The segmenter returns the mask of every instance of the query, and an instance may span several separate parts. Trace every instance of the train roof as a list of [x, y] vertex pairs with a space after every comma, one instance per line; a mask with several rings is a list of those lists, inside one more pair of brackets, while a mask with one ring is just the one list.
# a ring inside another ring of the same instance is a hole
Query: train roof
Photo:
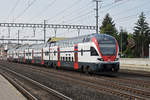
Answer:
[[[111, 36], [106, 34], [100, 34], [92, 33], [94, 34], [85, 35], [77, 37], [69, 38], [67, 38], [63, 40], [57, 40], [59, 41], [55, 42], [57, 46], [58, 45], [62, 46], [60, 45], [65, 46], [75, 44], [86, 42], [88, 42], [92, 41], [93, 36], [94, 37], [98, 40], [104, 40], [106, 38], [110, 40], [110, 39], [114, 39], [115, 38]], [[22, 50], [30, 48], [40, 49], [41, 48], [46, 47], [50, 44], [48, 43], [40, 43], [42, 44], [37, 44], [27, 45], [29, 44], [23, 45], [19, 45], [11, 49], [12, 50], [17, 50], [15, 51]]]
[[45, 44], [43, 43], [39, 44], [33, 44], [28, 47], [30, 48], [41, 48], [45, 46]]
[[114, 39], [114, 37], [106, 34], [100, 34], [92, 33], [94, 34], [85, 35], [77, 37], [65, 39], [66, 40], [61, 40], [56, 43], [60, 44], [68, 42], [73, 42], [73, 44], [81, 43], [85, 42], [89, 42], [93, 40], [91, 39], [94, 37], [96, 37], [97, 40], [104, 40], [105, 38], [110, 39]]

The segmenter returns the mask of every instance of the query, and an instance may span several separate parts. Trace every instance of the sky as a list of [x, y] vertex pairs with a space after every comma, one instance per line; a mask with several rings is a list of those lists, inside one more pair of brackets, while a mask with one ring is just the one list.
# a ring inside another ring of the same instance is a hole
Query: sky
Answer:
[[[0, 23], [10, 22], [21, 23], [43, 23], [45, 19], [47, 24], [57, 24], [86, 25], [90, 25], [95, 26], [96, 21], [95, 18], [96, 15], [94, 10], [96, 5], [94, 1], [92, 0], [1, 0], [0, 7]], [[141, 12], [145, 13], [147, 22], [150, 24], [150, 0], [101, 0], [101, 2], [99, 2], [99, 26], [100, 26], [106, 13], [109, 13], [113, 20], [116, 25], [117, 30], [121, 30], [119, 29], [122, 28], [127, 31], [132, 33], [133, 32], [133, 28], [135, 25]], [[33, 29], [29, 28], [10, 28], [10, 37], [8, 37], [8, 28], [4, 28], [0, 27], [0, 38], [17, 38], [17, 33], [19, 29], [20, 31], [20, 38], [26, 38], [43, 39], [43, 29], [35, 29], [36, 34], [34, 38], [33, 33]], [[57, 29], [57, 37], [73, 37], [77, 36], [78, 31], [77, 30], [65, 29]], [[54, 29], [47, 29], [46, 35], [47, 39], [54, 36]], [[80, 30], [80, 35], [90, 34], [96, 32], [94, 31], [84, 30]]]

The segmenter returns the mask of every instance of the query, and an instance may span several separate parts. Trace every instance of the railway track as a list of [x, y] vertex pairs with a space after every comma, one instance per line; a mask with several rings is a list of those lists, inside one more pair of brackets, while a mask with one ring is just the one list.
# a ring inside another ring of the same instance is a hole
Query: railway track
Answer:
[[66, 96], [61, 93], [59, 93], [59, 92], [48, 87], [36, 81], [29, 78], [14, 71], [7, 68], [2, 68], [1, 66], [1, 71], [2, 69], [3, 73], [0, 73], [10, 82], [21, 92], [25, 95], [26, 98], [27, 96], [27, 99], [32, 100], [72, 100], [72, 99]]
[[[102, 91], [118, 96], [128, 99], [144, 100], [148, 100], [149, 97], [150, 99], [150, 92], [148, 91], [143, 91], [142, 89], [138, 89], [127, 86], [121, 85], [117, 83], [113, 83], [103, 78], [103, 79], [98, 78], [98, 80], [92, 80], [94, 79], [90, 80], [89, 78], [87, 79], [83, 78], [79, 77], [81, 78], [74, 77], [74, 75], [68, 75], [64, 74], [57, 72], [59, 73], [53, 73], [56, 74], [55, 76], [59, 77], [60, 78], [65, 80], [65, 78], [68, 82], [70, 80], [76, 82], [77, 82], [84, 85], [88, 85], [88, 87], [94, 88], [101, 92]], [[44, 70], [44, 71], [39, 68], [39, 69], [34, 67], [30, 68], [34, 70], [34, 71], [38, 71], [36, 70], [38, 69], [39, 72], [46, 73], [52, 76], [53, 76], [53, 74], [49, 74], [54, 72]], [[93, 78], [92, 76], [91, 78]], [[69, 79], [70, 78], [72, 79]]]
[[[93, 79], [94, 77], [98, 82], [101, 81], [106, 81], [110, 83], [118, 84], [119, 85], [123, 85], [127, 87], [134, 87], [138, 86], [139, 89], [144, 89], [148, 91], [150, 91], [150, 81], [139, 80], [126, 78], [120, 78], [116, 77], [114, 78], [110, 77], [112, 78], [107, 77], [103, 77], [98, 75], [90, 77]], [[68, 70], [66, 74], [66, 70], [64, 75], [63, 72], [59, 72], [55, 70], [52, 71], [45, 68], [38, 67], [34, 67], [26, 65], [24, 66], [26, 66], [32, 69], [33, 69], [37, 70], [38, 68], [38, 70], [50, 73], [54, 72], [60, 75], [63, 75], [67, 77], [71, 77], [75, 78], [77, 77], [73, 77], [75, 76], [76, 73], [74, 73], [70, 72], [72, 73], [70, 74]], [[88, 79], [90, 79], [89, 76]], [[73, 74], [74, 74], [74, 75], [72, 75]], [[83, 75], [84, 77], [84, 74]]]
[[122, 84], [128, 86], [132, 86], [135, 87], [133, 86], [146, 89], [150, 91], [150, 82], [142, 80], [131, 79], [127, 78], [112, 78], [106, 77], [102, 77], [96, 76], [99, 78], [103, 79], [107, 79], [108, 81], [117, 83]]
[[[111, 83], [113, 82], [115, 84], [127, 86], [132, 87], [138, 86], [138, 87], [143, 89], [143, 88], [149, 91], [150, 91], [150, 81], [138, 80], [137, 79], [123, 78], [116, 77], [114, 78], [110, 77], [112, 78], [107, 77], [103, 77], [98, 75], [93, 76], [91, 78], [93, 79], [94, 78], [99, 81], [104, 81], [104, 80]], [[61, 75], [65, 75], [67, 77], [71, 77], [76, 78], [73, 76], [79, 75], [77, 76], [82, 76], [80, 75], [85, 76], [87, 75], [84, 74], [82, 75], [82, 73], [79, 73], [79, 74], [75, 72], [73, 73], [69, 71], [63, 70], [63, 72], [62, 71], [61, 69], [61, 73], [59, 70], [59, 72], [54, 69], [55, 70], [48, 70], [47, 68], [35, 67], [27, 65], [23, 65], [32, 69], [38, 70], [37, 69], [42, 71], [50, 73], [54, 72]], [[91, 77], [87, 77], [88, 79]], [[65, 71], [65, 74], [62, 74], [64, 73]]]
[[[26, 65], [25, 66], [21, 66], [23, 67], [27, 66], [29, 70], [30, 69], [34, 71], [39, 71], [39, 73], [42, 73], [47, 74], [51, 76], [54, 76], [67, 81], [71, 81], [75, 83], [85, 85], [89, 87], [93, 88], [98, 91], [100, 92], [104, 91], [103, 92], [111, 94], [118, 96], [122, 98], [128, 99], [132, 100], [130, 99], [136, 100], [134, 99], [139, 100], [148, 100], [150, 97], [150, 92], [139, 89], [138, 89], [131, 87], [118, 84], [117, 84], [113, 82], [109, 82], [113, 80], [114, 79], [110, 80], [107, 80], [108, 78], [104, 80], [105, 79], [102, 79], [98, 78], [94, 81], [88, 78], [74, 77], [74, 75], [66, 74], [68, 75], [59, 72], [55, 72], [48, 70], [44, 68], [36, 67], [34, 65], [34, 67]], [[92, 76], [91, 78], [93, 78]]]
[[3, 74], [5, 73], [1, 73], [2, 76], [6, 78], [4, 79], [7, 79], [14, 87], [15, 85], [15, 88], [21, 92], [27, 99], [32, 100], [39, 100], [29, 92], [19, 84], [20, 82], [16, 79], [14, 79], [14, 80], [10, 78], [10, 77], [5, 74], [7, 73]]

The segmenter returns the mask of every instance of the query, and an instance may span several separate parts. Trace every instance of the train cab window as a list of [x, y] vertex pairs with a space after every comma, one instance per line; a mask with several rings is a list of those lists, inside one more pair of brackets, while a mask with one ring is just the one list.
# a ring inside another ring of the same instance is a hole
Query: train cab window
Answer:
[[83, 56], [83, 49], [81, 49], [81, 56]]
[[91, 56], [98, 56], [98, 54], [94, 47], [92, 47], [90, 48]]
[[72, 58], [72, 63], [74, 60], [72, 56]]

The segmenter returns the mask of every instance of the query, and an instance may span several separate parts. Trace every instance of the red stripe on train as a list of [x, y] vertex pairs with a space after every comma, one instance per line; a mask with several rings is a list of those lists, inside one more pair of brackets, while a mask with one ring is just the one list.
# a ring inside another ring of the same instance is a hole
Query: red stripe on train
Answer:
[[117, 57], [118, 49], [118, 44], [116, 39], [115, 38], [116, 47], [116, 51], [115, 55], [111, 56], [103, 56], [104, 61], [115, 61], [116, 57]]
[[75, 57], [74, 65], [74, 69], [78, 69], [78, 45], [75, 45], [74, 48], [74, 59]]
[[42, 47], [41, 58], [41, 64], [43, 65], [44, 64], [43, 55], [43, 49]]
[[32, 64], [34, 64], [34, 50], [32, 50]]
[[116, 46], [116, 50], [117, 48], [115, 58], [117, 57], [118, 49], [119, 48], [117, 40], [115, 38]]
[[118, 44], [116, 39], [115, 38], [116, 48], [116, 52], [115, 56], [102, 56], [102, 54], [100, 50], [100, 48], [98, 42], [94, 36], [92, 39], [92, 42], [94, 42], [100, 54], [100, 55], [104, 60], [105, 61], [114, 61], [116, 58], [118, 50]]
[[58, 53], [57, 57], [58, 57], [57, 65], [59, 68], [61, 64], [60, 63], [60, 48], [58, 46], [57, 51], [57, 55]]
[[96, 46], [98, 50], [98, 53], [99, 51], [101, 58], [102, 56], [102, 54], [100, 50], [98, 42], [94, 36], [92, 39], [92, 43], [93, 41]]

